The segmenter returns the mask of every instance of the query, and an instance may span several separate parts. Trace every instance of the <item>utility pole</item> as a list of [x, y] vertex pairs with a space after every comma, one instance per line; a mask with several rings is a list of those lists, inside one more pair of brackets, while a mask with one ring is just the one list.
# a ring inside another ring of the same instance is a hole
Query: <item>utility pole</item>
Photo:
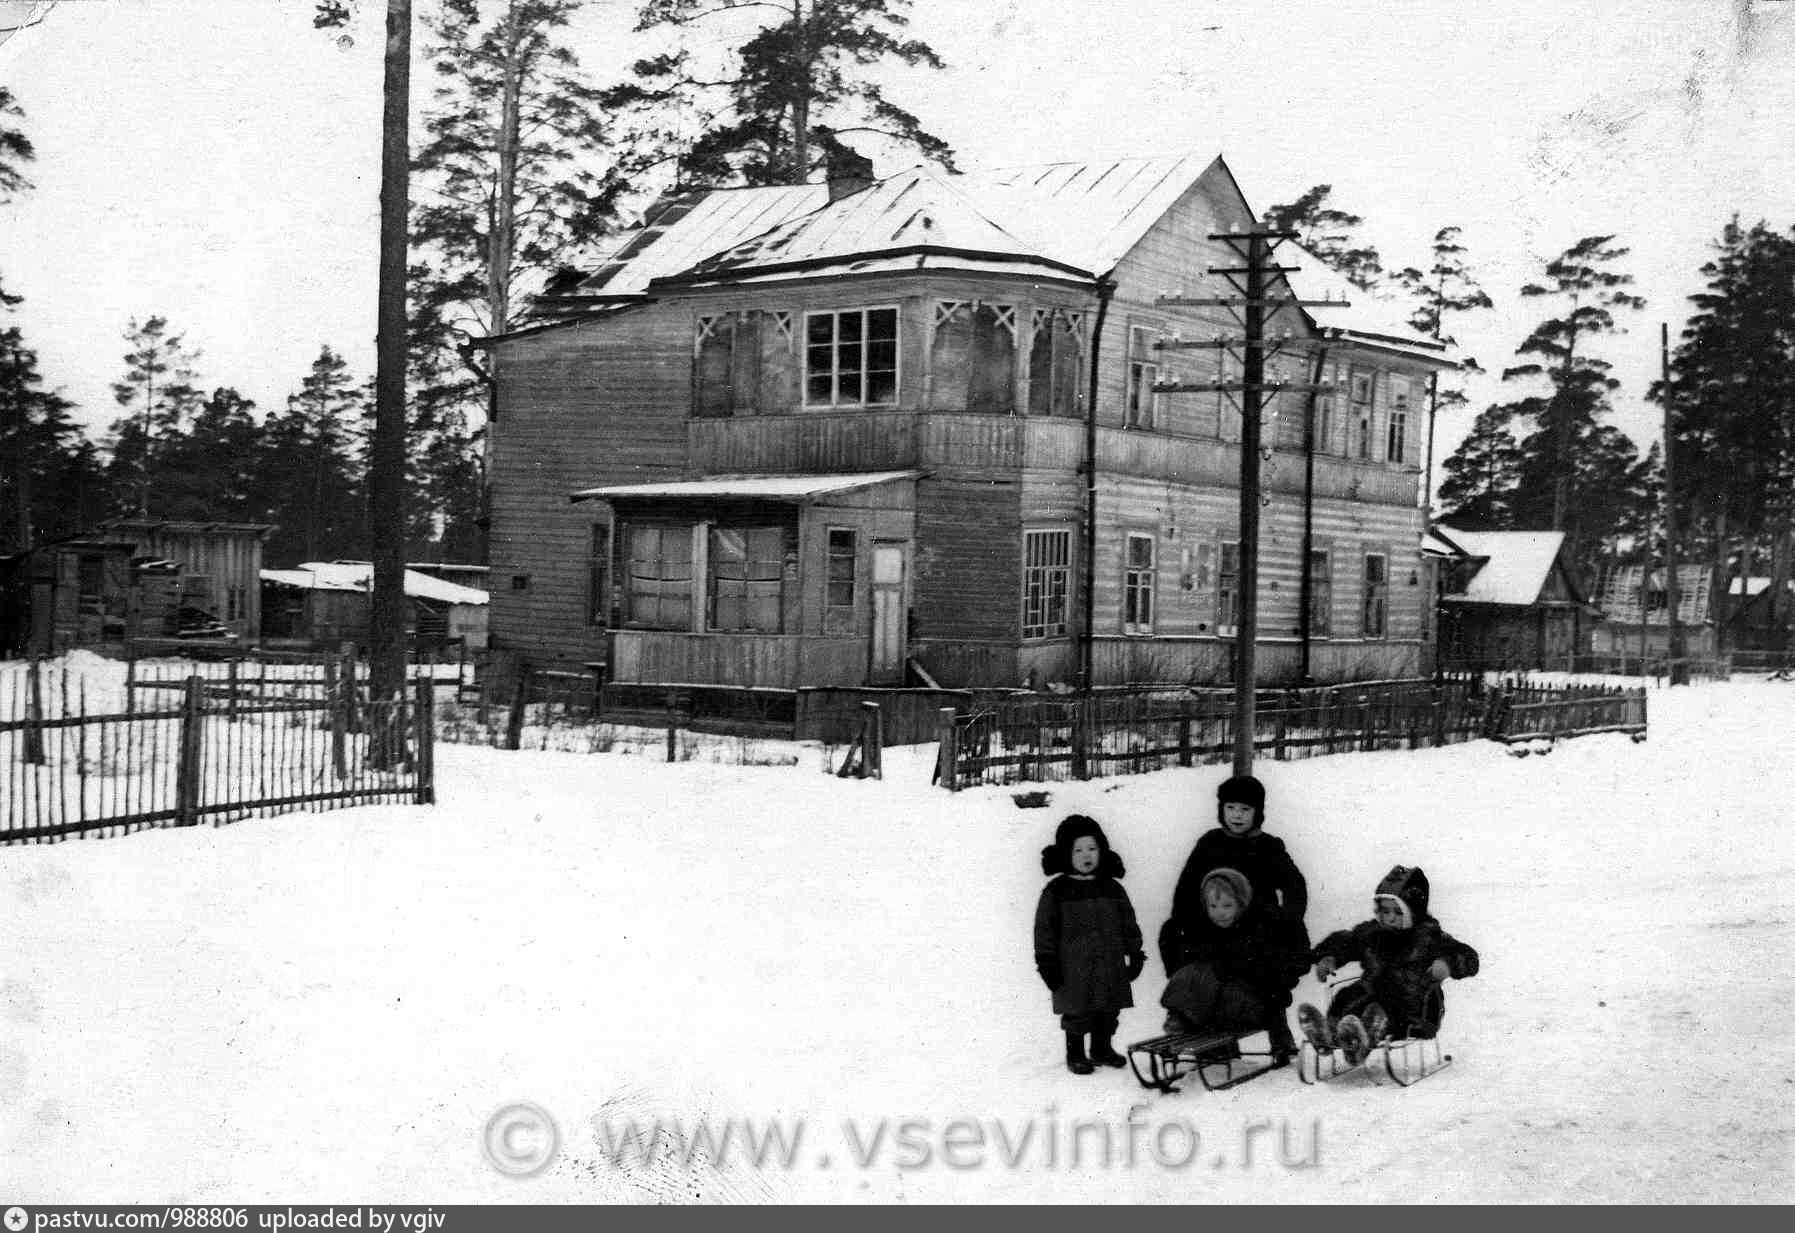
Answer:
[[1679, 613], [1677, 531], [1673, 461], [1673, 397], [1670, 385], [1668, 323], [1661, 323], [1661, 384], [1663, 391], [1663, 446], [1665, 565], [1667, 577], [1668, 655], [1670, 661], [1669, 680], [1671, 685], [1686, 685], [1688, 681], [1684, 639]]
[[[1265, 359], [1302, 344], [1284, 338], [1266, 340], [1266, 320], [1283, 309], [1305, 306], [1342, 306], [1342, 300], [1300, 300], [1288, 292], [1269, 291], [1272, 279], [1297, 268], [1270, 264], [1276, 244], [1296, 238], [1297, 233], [1256, 225], [1245, 232], [1212, 234], [1207, 238], [1225, 243], [1245, 261], [1242, 266], [1210, 267], [1208, 273], [1226, 278], [1238, 293], [1234, 296], [1189, 298], [1177, 295], [1157, 297], [1160, 306], [1224, 307], [1232, 311], [1242, 327], [1241, 337], [1203, 342], [1160, 342], [1159, 350], [1211, 349], [1240, 355], [1243, 375], [1241, 382], [1156, 382], [1154, 392], [1219, 391], [1240, 396], [1241, 424], [1239, 494], [1239, 578], [1234, 667], [1235, 727], [1233, 769], [1236, 776], [1251, 773], [1255, 749], [1256, 642], [1258, 602], [1258, 543], [1261, 506], [1262, 414], [1267, 395], [1286, 388], [1308, 391], [1322, 389], [1319, 383], [1265, 385]], [[1230, 614], [1217, 613], [1218, 626]]]

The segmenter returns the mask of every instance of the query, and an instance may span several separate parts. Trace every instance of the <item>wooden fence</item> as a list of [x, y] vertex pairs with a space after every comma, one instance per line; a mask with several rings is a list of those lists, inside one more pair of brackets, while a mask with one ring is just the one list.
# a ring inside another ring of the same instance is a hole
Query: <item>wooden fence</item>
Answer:
[[[979, 785], [1095, 778], [1231, 760], [1235, 741], [1235, 708], [1229, 692], [1096, 695], [1062, 699], [1031, 698], [984, 704], [965, 712], [941, 711], [936, 781], [953, 790]], [[1608, 731], [1645, 732], [1645, 691], [1602, 686], [1551, 688], [1516, 683], [1489, 687], [1476, 677], [1442, 681], [1385, 682], [1351, 687], [1260, 692], [1255, 704], [1255, 753], [1281, 760], [1350, 752], [1431, 747], [1477, 739], [1530, 740]]]
[[253, 816], [393, 801], [434, 802], [433, 688], [424, 681], [395, 701], [370, 701], [340, 684], [328, 694], [274, 696], [246, 688], [243, 680], [190, 674], [177, 684], [163, 679], [120, 689], [33, 663], [9, 670], [0, 711], [0, 844], [60, 840], [72, 835], [116, 835], [154, 827], [220, 824]]

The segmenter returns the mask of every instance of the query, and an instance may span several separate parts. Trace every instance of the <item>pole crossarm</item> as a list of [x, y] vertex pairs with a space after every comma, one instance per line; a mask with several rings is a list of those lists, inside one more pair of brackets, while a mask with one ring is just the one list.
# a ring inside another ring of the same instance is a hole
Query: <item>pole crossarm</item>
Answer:
[[1342, 387], [1329, 383], [1289, 382], [1261, 382], [1256, 383], [1238, 382], [1154, 382], [1150, 389], [1157, 393], [1219, 392], [1247, 392], [1257, 388], [1270, 392], [1287, 391], [1326, 393], [1336, 392]]
[[1267, 309], [1274, 311], [1289, 307], [1349, 307], [1351, 302], [1334, 299], [1270, 298], [1162, 296], [1156, 297], [1156, 305], [1163, 307], [1218, 307]]
[[1211, 240], [1229, 242], [1261, 240], [1294, 240], [1300, 238], [1300, 232], [1284, 230], [1263, 229], [1244, 233], [1211, 233], [1206, 237]]
[[[1251, 268], [1243, 267], [1208, 267], [1207, 273], [1228, 276], [1252, 274]], [[1302, 273], [1302, 267], [1277, 265], [1266, 265], [1264, 273]]]

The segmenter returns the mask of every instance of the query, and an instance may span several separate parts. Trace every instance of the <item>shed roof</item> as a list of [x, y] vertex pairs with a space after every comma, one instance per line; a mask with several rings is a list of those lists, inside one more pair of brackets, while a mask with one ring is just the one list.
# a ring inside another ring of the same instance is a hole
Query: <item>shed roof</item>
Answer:
[[570, 494], [571, 501], [594, 499], [755, 499], [794, 502], [803, 502], [819, 497], [922, 476], [920, 471], [906, 470], [869, 473], [789, 475], [718, 476], [696, 480], [595, 487]]
[[[260, 572], [262, 580], [302, 589], [366, 593], [371, 590], [373, 566], [369, 562], [337, 561], [333, 562], [306, 562], [291, 570], [265, 569]], [[447, 604], [484, 605], [490, 599], [487, 591], [463, 586], [406, 568], [403, 572], [403, 592], [407, 597], [426, 599]]]
[[1564, 542], [1564, 532], [1469, 532], [1447, 527], [1445, 533], [1470, 555], [1487, 559], [1460, 594], [1444, 597], [1468, 603], [1528, 606], [1539, 601]]

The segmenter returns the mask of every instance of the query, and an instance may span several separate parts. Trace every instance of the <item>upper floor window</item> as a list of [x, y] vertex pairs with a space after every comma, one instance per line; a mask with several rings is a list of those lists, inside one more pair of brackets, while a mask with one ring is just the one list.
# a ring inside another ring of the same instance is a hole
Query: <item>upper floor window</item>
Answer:
[[1389, 380], [1390, 407], [1386, 429], [1386, 462], [1401, 462], [1405, 460], [1407, 448], [1406, 436], [1408, 423], [1410, 402], [1410, 383], [1406, 377], [1392, 376]]
[[1034, 415], [1078, 416], [1082, 399], [1080, 381], [1082, 370], [1083, 314], [1061, 309], [1036, 309], [1033, 313], [1033, 330], [1029, 361], [1029, 414]]
[[1124, 605], [1123, 618], [1124, 632], [1130, 634], [1149, 634], [1153, 632], [1155, 587], [1155, 539], [1149, 534], [1129, 534], [1126, 538], [1123, 596]]
[[793, 400], [793, 312], [786, 310], [740, 310], [699, 316], [696, 320], [693, 386], [693, 414], [698, 417], [724, 417], [787, 409]]
[[1313, 637], [1327, 638], [1331, 636], [1332, 592], [1330, 554], [1323, 550], [1314, 550], [1309, 553], [1309, 577], [1310, 589], [1309, 598], [1310, 632]]
[[1130, 330], [1130, 352], [1128, 368], [1128, 384], [1124, 418], [1124, 426], [1136, 428], [1152, 428], [1157, 421], [1160, 395], [1153, 392], [1153, 387], [1159, 380], [1159, 367], [1153, 347], [1154, 333], [1149, 329], [1135, 327]]
[[850, 406], [893, 405], [897, 398], [898, 315], [896, 307], [806, 313], [805, 401], [808, 406]]
[[1356, 370], [1351, 373], [1350, 384], [1350, 393], [1352, 408], [1352, 431], [1354, 439], [1354, 455], [1361, 459], [1370, 459], [1372, 455], [1372, 431], [1374, 384], [1374, 373]]
[[963, 410], [1008, 415], [1016, 412], [1016, 311], [1015, 305], [972, 301], [937, 301], [934, 308], [934, 330], [930, 356], [930, 396], [935, 410]]
[[1023, 582], [1022, 637], [1029, 638], [1065, 636], [1069, 627], [1069, 609], [1071, 566], [1071, 533], [1067, 530], [1031, 530], [1025, 532]]

